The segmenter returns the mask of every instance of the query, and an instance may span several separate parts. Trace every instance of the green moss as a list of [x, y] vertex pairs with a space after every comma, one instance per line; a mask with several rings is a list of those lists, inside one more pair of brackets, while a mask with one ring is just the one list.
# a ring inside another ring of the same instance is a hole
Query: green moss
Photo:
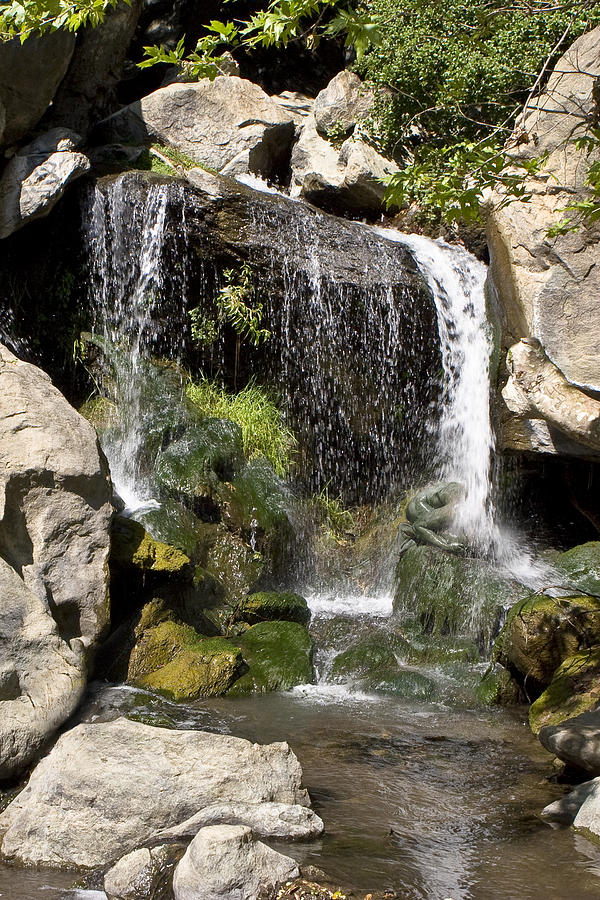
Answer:
[[522, 586], [508, 580], [482, 560], [456, 557], [429, 546], [414, 546], [404, 553], [396, 569], [396, 585], [393, 611], [404, 620], [415, 620], [428, 635], [456, 635], [473, 638], [486, 647], [490, 646], [498, 628], [502, 608], [522, 595], [525, 590]]
[[111, 546], [111, 562], [123, 567], [131, 567], [146, 572], [160, 573], [166, 575], [178, 575], [187, 574], [190, 567], [190, 558], [179, 549], [151, 538], [142, 525], [131, 519], [121, 516], [116, 516], [113, 522]]
[[533, 681], [532, 688], [549, 684], [555, 671], [560, 664], [579, 649], [597, 643], [600, 639], [600, 603], [588, 597], [551, 598], [543, 594], [536, 594], [522, 600], [511, 608], [495, 645], [493, 658], [504, 666]]
[[79, 408], [79, 413], [99, 431], [114, 427], [119, 423], [119, 414], [117, 405], [112, 401], [105, 397], [97, 396], [93, 396], [83, 403]]
[[263, 621], [274, 620], [297, 622], [302, 625], [307, 626], [310, 620], [310, 612], [306, 600], [299, 595], [292, 592], [259, 592], [250, 595], [244, 599], [238, 607], [236, 614], [236, 619], [247, 622], [248, 624], [253, 625]]
[[225, 510], [224, 515], [234, 528], [257, 532], [274, 532], [289, 528], [287, 513], [289, 504], [289, 492], [284, 482], [279, 478], [265, 459], [257, 458], [242, 467], [230, 483], [221, 484], [216, 492], [216, 496]]
[[242, 653], [222, 638], [210, 638], [200, 642], [194, 649], [184, 650], [168, 663], [139, 681], [142, 686], [156, 690], [176, 702], [182, 702], [224, 694], [233, 683], [243, 669]]
[[205, 566], [197, 574], [198, 578], [206, 573], [219, 581], [223, 586], [225, 593], [225, 600], [232, 608], [252, 590], [264, 568], [264, 562], [261, 555], [253, 550], [239, 538], [223, 529], [218, 535], [208, 553]]
[[600, 542], [590, 542], [577, 546], [557, 556], [553, 561], [553, 565], [566, 575], [570, 587], [586, 593], [594, 594], [600, 596]]
[[390, 693], [405, 699], [424, 700], [432, 698], [436, 692], [436, 685], [430, 678], [399, 663], [398, 658], [405, 658], [409, 648], [404, 638], [393, 634], [381, 635], [369, 637], [353, 645], [335, 658], [332, 665], [331, 674], [334, 680], [344, 682], [350, 680], [356, 685], [364, 690]]
[[[170, 620], [166, 620], [143, 630], [137, 630], [141, 635], [130, 656], [128, 671], [128, 677], [130, 681], [138, 682], [146, 676], [164, 666], [186, 649], [193, 649], [203, 641], [203, 637], [190, 626]], [[148, 607], [147, 622], [155, 621], [153, 614], [156, 608]]]
[[278, 690], [286, 690], [296, 685], [308, 683], [313, 680], [312, 655], [312, 642], [305, 628], [295, 622], [269, 621], [252, 626], [240, 637], [235, 640], [249, 666], [249, 671], [238, 680], [228, 692], [233, 695]]
[[524, 697], [519, 686], [506, 669], [499, 669], [499, 671], [491, 671], [485, 674], [476, 688], [476, 694], [478, 701], [487, 706], [496, 705], [507, 706], [518, 705], [524, 703]]
[[172, 496], [192, 498], [209, 494], [219, 481], [230, 481], [243, 463], [242, 431], [235, 423], [221, 419], [205, 419], [202, 423], [187, 428], [183, 437], [172, 443], [159, 455], [155, 470], [155, 476], [159, 485]]
[[158, 509], [150, 509], [136, 514], [138, 520], [155, 540], [168, 544], [179, 549], [194, 561], [199, 562], [204, 559], [217, 533], [218, 526], [200, 521], [194, 514], [179, 502], [167, 499], [162, 501]]
[[600, 699], [600, 647], [595, 647], [588, 650], [577, 653], [564, 660], [555, 673], [549, 686], [531, 706], [529, 712], [529, 721], [532, 731], [537, 734], [544, 725], [558, 725], [564, 721], [579, 715], [596, 706]]

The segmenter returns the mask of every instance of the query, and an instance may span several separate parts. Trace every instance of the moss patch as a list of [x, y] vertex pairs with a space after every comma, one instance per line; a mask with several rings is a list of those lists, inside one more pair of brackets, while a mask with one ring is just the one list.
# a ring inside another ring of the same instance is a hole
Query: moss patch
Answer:
[[533, 681], [532, 687], [548, 685], [557, 667], [567, 658], [583, 647], [588, 647], [600, 641], [600, 603], [588, 597], [551, 598], [540, 594], [523, 599], [509, 610], [505, 624], [495, 644], [494, 658], [504, 666]]
[[[205, 565], [201, 571], [202, 577], [206, 573], [219, 581], [223, 586], [225, 593], [225, 600], [232, 608], [236, 606], [238, 602], [250, 592], [258, 580], [264, 569], [264, 562], [261, 554], [254, 551], [238, 537], [223, 529], [217, 536], [208, 553]], [[200, 575], [196, 570], [196, 576]]]
[[173, 442], [160, 454], [156, 464], [155, 477], [160, 486], [172, 496], [192, 499], [207, 494], [221, 481], [230, 481], [243, 463], [242, 433], [240, 427], [231, 421], [220, 419], [206, 419], [200, 423], [187, 428], [183, 437]]
[[529, 712], [529, 721], [532, 731], [537, 734], [544, 725], [557, 725], [594, 707], [600, 700], [600, 645], [589, 650], [577, 653], [564, 660], [555, 673], [549, 686], [531, 706]]
[[177, 548], [156, 540], [149, 535], [141, 524], [123, 516], [116, 516], [112, 527], [111, 562], [123, 567], [131, 567], [145, 572], [149, 571], [173, 576], [189, 573], [190, 559], [187, 555]]
[[476, 694], [478, 701], [487, 706], [493, 705], [508, 706], [519, 705], [525, 703], [525, 698], [518, 684], [506, 669], [500, 668], [499, 670], [486, 673], [479, 683], [476, 689]]
[[577, 546], [557, 556], [553, 561], [554, 566], [564, 573], [569, 583], [569, 587], [573, 587], [580, 591], [600, 596], [600, 542], [589, 542]]
[[310, 612], [306, 600], [299, 595], [292, 592], [259, 592], [250, 595], [243, 600], [236, 611], [236, 619], [253, 625], [263, 621], [276, 620], [296, 622], [307, 627], [310, 620]]
[[398, 658], [406, 657], [409, 648], [407, 642], [398, 635], [389, 634], [363, 640], [353, 645], [335, 658], [332, 665], [331, 674], [335, 681], [351, 681], [364, 690], [391, 693], [404, 699], [415, 699], [424, 700], [432, 698], [436, 692], [435, 683], [425, 675], [400, 664]]
[[253, 626], [234, 642], [241, 648], [244, 659], [249, 664], [249, 671], [235, 683], [228, 693], [235, 695], [257, 692], [266, 692], [276, 690], [286, 690], [296, 685], [313, 682], [312, 653], [312, 642], [305, 628], [296, 622], [268, 621]]

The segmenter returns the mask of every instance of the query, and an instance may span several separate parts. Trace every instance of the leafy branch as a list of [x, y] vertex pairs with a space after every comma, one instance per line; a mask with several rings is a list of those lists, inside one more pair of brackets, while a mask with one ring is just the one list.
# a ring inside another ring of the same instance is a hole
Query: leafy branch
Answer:
[[[5, 41], [18, 37], [22, 44], [28, 37], [58, 30], [76, 31], [85, 26], [95, 27], [102, 23], [108, 10], [117, 6], [121, 0], [11, 0], [0, 5], [0, 40]], [[122, 0], [130, 6], [131, 0]]]

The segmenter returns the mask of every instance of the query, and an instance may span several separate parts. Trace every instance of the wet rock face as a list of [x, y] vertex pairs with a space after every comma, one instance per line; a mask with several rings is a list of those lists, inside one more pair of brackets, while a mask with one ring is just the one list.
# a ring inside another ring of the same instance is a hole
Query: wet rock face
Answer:
[[108, 577], [109, 524], [112, 512], [107, 464], [99, 450], [95, 431], [67, 402], [42, 371], [21, 361], [0, 345], [0, 580], [5, 601], [0, 608], [0, 658], [3, 672], [0, 681], [0, 779], [16, 776], [37, 754], [44, 742], [74, 710], [86, 685], [86, 652], [95, 648], [107, 629], [109, 616]]
[[197, 731], [171, 731], [121, 719], [109, 723], [79, 725], [62, 736], [32, 775], [28, 785], [0, 816], [1, 853], [8, 858], [28, 864], [93, 867], [106, 866], [128, 852], [152, 841], [155, 835], [186, 820], [210, 804], [239, 802], [257, 804], [268, 802], [309, 805], [308, 795], [301, 787], [301, 766], [285, 742], [262, 746], [238, 738]]

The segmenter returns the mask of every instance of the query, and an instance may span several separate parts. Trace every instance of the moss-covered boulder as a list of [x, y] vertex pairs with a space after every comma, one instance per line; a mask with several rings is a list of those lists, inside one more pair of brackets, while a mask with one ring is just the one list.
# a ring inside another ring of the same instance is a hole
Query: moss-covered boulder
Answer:
[[552, 563], [559, 571], [565, 575], [569, 588], [579, 591], [596, 595], [600, 597], [600, 542], [594, 541], [577, 546], [556, 556]]
[[155, 508], [142, 509], [136, 512], [136, 518], [144, 527], [150, 536], [160, 542], [168, 544], [180, 550], [188, 556], [193, 562], [198, 563], [205, 559], [208, 551], [219, 531], [218, 524], [203, 522], [181, 503], [175, 500], [165, 499]]
[[302, 625], [307, 626], [311, 615], [306, 600], [298, 594], [291, 592], [280, 592], [262, 591], [250, 595], [242, 600], [236, 611], [236, 619], [253, 625], [263, 621], [274, 620], [297, 622]]
[[362, 640], [336, 656], [332, 664], [331, 676], [335, 681], [342, 682], [349, 681], [364, 690], [391, 693], [404, 699], [430, 700], [436, 693], [435, 683], [425, 675], [401, 664], [399, 660], [406, 656], [409, 649], [406, 641], [399, 636], [387, 635], [384, 639], [379, 635]]
[[582, 648], [588, 647], [600, 641], [600, 602], [588, 597], [553, 598], [542, 594], [537, 594], [522, 600], [511, 608], [494, 647], [494, 659], [527, 682], [529, 695], [539, 693], [540, 688], [549, 684], [557, 667], [567, 658]]
[[413, 546], [405, 552], [396, 567], [395, 580], [394, 613], [403, 620], [416, 621], [425, 633], [437, 635], [459, 635], [473, 637], [484, 649], [489, 647], [499, 627], [502, 608], [513, 602], [525, 593], [523, 586], [509, 580], [483, 560], [458, 557], [429, 546]]
[[233, 609], [241, 599], [248, 595], [257, 583], [265, 568], [265, 561], [262, 554], [254, 550], [239, 537], [221, 526], [207, 554], [205, 563], [200, 570], [196, 570], [195, 578], [203, 577], [205, 573], [219, 581], [223, 586], [225, 593], [225, 600]]
[[245, 530], [252, 528], [255, 532], [264, 533], [273, 532], [288, 524], [287, 514], [290, 502], [289, 491], [286, 484], [274, 471], [266, 459], [257, 456], [242, 466], [231, 481], [221, 485], [217, 495], [224, 508], [224, 518], [232, 527]]
[[486, 673], [477, 686], [476, 693], [478, 701], [487, 706], [495, 705], [508, 706], [521, 705], [527, 701], [520, 686], [507, 669], [499, 667]]
[[579, 652], [565, 659], [555, 672], [549, 686], [529, 708], [529, 721], [532, 731], [537, 734], [545, 725], [555, 725], [579, 715], [595, 707], [600, 700], [600, 645], [587, 650]]
[[170, 621], [164, 621], [144, 630], [129, 659], [128, 679], [135, 684], [159, 691], [177, 702], [224, 694], [243, 670], [243, 660], [239, 649], [223, 638], [206, 638], [199, 634], [191, 627]]
[[163, 491], [174, 497], [193, 499], [210, 493], [220, 481], [231, 481], [244, 460], [241, 428], [231, 420], [208, 418], [198, 424], [187, 427], [183, 437], [171, 443], [159, 454], [155, 469], [155, 479]]
[[312, 654], [312, 640], [304, 627], [297, 622], [270, 621], [257, 624], [251, 627], [240, 637], [235, 640], [242, 652], [243, 657], [250, 670], [238, 680], [228, 692], [233, 695], [280, 690], [287, 690], [296, 685], [310, 683], [313, 679]]
[[152, 538], [141, 524], [125, 516], [116, 516], [113, 522], [111, 541], [111, 563], [123, 568], [133, 568], [145, 573], [149, 572], [172, 576], [191, 576], [189, 556], [177, 548]]

